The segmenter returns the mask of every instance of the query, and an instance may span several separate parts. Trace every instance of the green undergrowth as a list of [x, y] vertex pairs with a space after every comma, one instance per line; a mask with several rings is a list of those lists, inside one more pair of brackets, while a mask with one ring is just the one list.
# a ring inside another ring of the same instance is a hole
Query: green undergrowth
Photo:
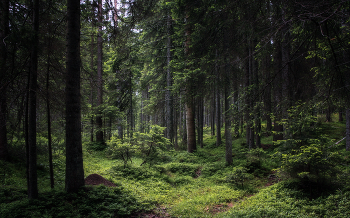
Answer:
[[282, 182], [261, 190], [260, 192], [253, 196], [248, 197], [235, 205], [227, 212], [220, 217], [297, 217], [350, 217], [350, 212], [349, 208], [350, 204], [349, 199], [350, 195], [350, 191], [336, 191], [332, 194], [328, 195], [312, 200], [301, 190], [296, 187], [297, 183], [294, 181], [289, 182]]
[[83, 190], [75, 194], [69, 194], [62, 192], [51, 191], [40, 195], [38, 199], [34, 200], [28, 200], [26, 197], [25, 191], [19, 192], [16, 190], [6, 188], [1, 190], [0, 194], [0, 198], [5, 200], [8, 199], [6, 203], [2, 203], [0, 207], [1, 217], [60, 217], [64, 218], [69, 217], [127, 217], [136, 211], [143, 210], [149, 210], [151, 206], [150, 202], [144, 202], [140, 201], [129, 191], [120, 186], [111, 188], [108, 188], [104, 186], [97, 186], [90, 190]]
[[[276, 152], [280, 152], [278, 143], [272, 143], [272, 135], [262, 134], [262, 142], [264, 148], [248, 150], [245, 144], [245, 137], [233, 139], [233, 165], [227, 166], [225, 160], [225, 148], [224, 143], [217, 148], [215, 136], [210, 136], [207, 128], [205, 131], [204, 148], [197, 148], [197, 152], [189, 153], [183, 150], [179, 151], [163, 149], [156, 150], [158, 159], [144, 161], [145, 157], [141, 155], [134, 155], [126, 162], [118, 156], [109, 155], [108, 149], [101, 151], [94, 149], [87, 143], [83, 144], [85, 176], [97, 173], [118, 186], [109, 188], [100, 186], [73, 194], [64, 193], [64, 181], [65, 159], [63, 154], [54, 156], [55, 189], [50, 191], [48, 172], [48, 166], [44, 161], [46, 157], [40, 157], [38, 170], [39, 180], [39, 199], [32, 201], [28, 201], [26, 191], [25, 168], [23, 163], [1, 162], [3, 175], [0, 190], [0, 217], [141, 217], [145, 214], [156, 214], [161, 217], [316, 217], [349, 217], [349, 177], [350, 153], [344, 150], [344, 140], [335, 145], [333, 144], [344, 137], [344, 123], [320, 123], [315, 134], [324, 137], [330, 142], [325, 148], [331, 147], [332, 152], [338, 152], [341, 158], [340, 171], [335, 178], [336, 182], [330, 181], [321, 185], [311, 180], [307, 183], [287, 176], [283, 177], [284, 181], [275, 173], [281, 166], [281, 160], [288, 160], [295, 157], [280, 159], [276, 158]], [[295, 165], [286, 165], [290, 169], [297, 169]]]

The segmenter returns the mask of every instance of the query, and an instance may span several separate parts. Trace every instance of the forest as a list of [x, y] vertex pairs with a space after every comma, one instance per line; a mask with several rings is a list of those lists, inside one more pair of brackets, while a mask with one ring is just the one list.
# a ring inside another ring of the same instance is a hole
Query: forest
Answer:
[[0, 217], [149, 217], [350, 217], [350, 67], [350, 0], [96, 0], [0, 0]]

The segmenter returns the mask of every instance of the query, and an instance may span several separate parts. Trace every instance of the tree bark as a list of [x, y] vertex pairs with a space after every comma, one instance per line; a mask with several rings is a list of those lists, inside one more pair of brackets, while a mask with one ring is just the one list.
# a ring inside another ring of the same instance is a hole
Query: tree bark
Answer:
[[28, 143], [29, 159], [28, 166], [29, 178], [28, 195], [29, 199], [34, 199], [38, 197], [37, 176], [37, 163], [36, 140], [36, 122], [37, 116], [36, 118], [37, 88], [37, 81], [38, 61], [39, 27], [39, 0], [34, 0], [33, 9], [33, 34], [34, 34], [33, 38], [31, 58], [30, 78], [29, 85], [29, 98], [28, 131]]
[[272, 122], [271, 115], [272, 111], [271, 102], [271, 92], [272, 86], [270, 81], [271, 77], [270, 72], [270, 54], [266, 54], [263, 61], [263, 71], [265, 75], [265, 82], [266, 86], [264, 94], [265, 117], [266, 123], [266, 132], [270, 134], [272, 130]]
[[254, 93], [251, 91], [252, 87], [253, 76], [252, 57], [252, 52], [251, 43], [248, 39], [246, 51], [247, 57], [245, 70], [246, 75], [245, 76], [245, 86], [247, 94], [246, 95], [246, 106], [247, 106], [245, 114], [246, 122], [246, 142], [248, 146], [249, 150], [250, 149], [254, 147], [254, 133], [253, 120], [251, 117], [250, 113], [251, 113], [253, 109], [253, 105], [252, 96]]
[[1, 92], [0, 99], [0, 160], [8, 160], [8, 152], [7, 131], [7, 112], [6, 87], [7, 87], [5, 83], [6, 79], [7, 71], [7, 63], [6, 65], [7, 57], [7, 50], [5, 42], [5, 38], [6, 38], [9, 32], [9, 0], [1, 0], [0, 4], [0, 8], [2, 12], [0, 16], [1, 21], [0, 22], [0, 72], [1, 70], [0, 77], [0, 94]]
[[210, 118], [211, 130], [211, 135], [214, 136], [215, 134], [215, 125], [216, 109], [216, 105], [215, 101], [216, 97], [216, 89], [214, 85], [213, 90], [211, 104], [211, 114]]
[[339, 120], [337, 121], [342, 122], [344, 121], [343, 116], [343, 110], [341, 109], [339, 109], [339, 119], [338, 117]]
[[[91, 70], [90, 83], [90, 97], [91, 111], [90, 126], [91, 124], [90, 131], [90, 142], [93, 142], [94, 140], [94, 87], [95, 89], [94, 82], [94, 77], [96, 76], [94, 72], [94, 47], [95, 49], [94, 42], [94, 35], [95, 34], [91, 33], [90, 56], [90, 66]], [[95, 17], [94, 16], [95, 12], [94, 7], [92, 7], [91, 16]], [[94, 24], [92, 22], [92, 28], [94, 28]]]
[[[221, 107], [220, 102], [221, 104], [220, 94], [220, 90], [219, 86], [221, 81], [220, 81], [219, 77], [220, 78], [218, 66], [218, 63], [215, 63], [216, 83], [215, 85], [216, 89], [216, 136], [217, 134], [216, 146], [218, 147], [220, 146], [222, 142], [221, 137]], [[218, 58], [217, 52], [219, 52], [216, 49], [216, 58]]]
[[232, 165], [233, 162], [232, 157], [232, 145], [231, 126], [231, 118], [229, 94], [229, 86], [228, 82], [229, 80], [227, 77], [226, 81], [224, 94], [225, 94], [224, 98], [225, 104], [225, 135], [226, 153], [225, 152], [226, 164], [228, 165]]
[[170, 12], [168, 12], [167, 21], [167, 79], [166, 100], [166, 117], [167, 137], [170, 141], [172, 145], [174, 143], [173, 136], [173, 127], [174, 123], [173, 114], [173, 97], [171, 92], [172, 82], [172, 74], [171, 70], [170, 63], [172, 59], [172, 55], [171, 51], [172, 45], [172, 41], [171, 37], [172, 31], [172, 23], [171, 19]]
[[98, 24], [97, 47], [97, 104], [98, 110], [96, 118], [97, 131], [96, 134], [96, 141], [99, 142], [104, 142], [102, 127], [103, 126], [102, 117], [101, 107], [103, 103], [103, 85], [102, 76], [103, 72], [102, 65], [102, 56], [103, 58], [102, 49], [102, 0], [98, 0]]
[[187, 151], [190, 153], [196, 151], [196, 143], [195, 126], [195, 122], [193, 110], [193, 97], [189, 97], [191, 98], [187, 100], [186, 109], [186, 114], [187, 132], [187, 137], [188, 135], [187, 142]]
[[51, 117], [50, 98], [49, 88], [50, 74], [50, 69], [51, 55], [50, 57], [51, 51], [51, 35], [50, 31], [51, 25], [50, 26], [51, 22], [49, 19], [49, 35], [48, 44], [47, 63], [47, 68], [46, 87], [46, 98], [47, 116], [47, 120], [48, 124], [47, 128], [48, 132], [48, 141], [49, 163], [50, 181], [51, 189], [55, 188], [54, 187], [54, 178], [53, 169], [52, 150], [52, 146], [51, 127]]
[[198, 99], [198, 120], [198, 144], [199, 144], [202, 149], [203, 147], [203, 137], [204, 119], [204, 101], [203, 96], [199, 96]]
[[84, 186], [84, 180], [83, 157], [82, 150], [81, 127], [80, 80], [80, 0], [67, 0], [67, 20], [68, 24], [67, 31], [67, 62], [66, 66], [67, 70], [66, 87], [66, 175], [65, 188], [67, 192], [77, 192], [80, 188]]
[[279, 39], [277, 38], [275, 41], [276, 51], [274, 59], [274, 69], [276, 76], [274, 83], [274, 100], [275, 106], [274, 117], [275, 115], [274, 122], [274, 129], [275, 133], [273, 135], [273, 141], [282, 140], [283, 140], [283, 125], [279, 124], [282, 118], [282, 89], [281, 82], [282, 78], [281, 75], [282, 63], [281, 44]]
[[347, 108], [346, 111], [346, 150], [349, 151], [350, 151], [350, 108]]

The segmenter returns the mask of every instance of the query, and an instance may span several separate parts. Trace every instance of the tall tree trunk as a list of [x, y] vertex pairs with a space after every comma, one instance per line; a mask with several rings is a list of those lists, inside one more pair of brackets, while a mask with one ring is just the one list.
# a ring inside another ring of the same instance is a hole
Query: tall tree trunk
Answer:
[[[129, 138], [133, 137], [134, 124], [133, 115], [133, 105], [132, 94], [130, 94], [130, 103], [128, 117], [128, 136]], [[131, 91], [130, 91], [131, 93], [133, 92]], [[131, 78], [130, 81], [131, 83]]]
[[210, 118], [211, 128], [211, 135], [214, 136], [215, 134], [215, 125], [216, 109], [216, 100], [215, 102], [216, 96], [216, 89], [214, 85], [212, 96], [211, 105], [211, 114]]
[[195, 122], [193, 110], [193, 99], [189, 99], [187, 100], [186, 109], [186, 114], [187, 132], [187, 137], [188, 135], [187, 144], [187, 151], [190, 153], [194, 152], [196, 149], [196, 143], [195, 126]]
[[[224, 92], [225, 112], [225, 135], [226, 153], [225, 152], [226, 164], [228, 165], [232, 165], [233, 161], [232, 158], [232, 145], [231, 126], [231, 119], [229, 91], [229, 78], [226, 78], [225, 88]], [[226, 76], [228, 77], [228, 72], [226, 72]]]
[[[187, 135], [187, 150], [190, 154], [196, 150], [196, 143], [195, 126], [194, 105], [193, 86], [193, 82], [192, 77], [195, 75], [190, 75], [186, 82], [186, 96], [185, 100], [186, 108], [186, 113]], [[186, 9], [186, 21], [187, 21], [185, 33], [186, 40], [185, 43], [185, 54], [188, 60], [190, 58], [191, 54], [190, 48], [191, 40], [192, 28], [190, 23], [189, 22], [189, 18], [188, 13], [189, 7], [187, 4]], [[190, 69], [191, 66], [187, 63], [186, 69]]]
[[265, 75], [265, 82], [266, 86], [264, 94], [264, 100], [265, 112], [266, 128], [266, 132], [271, 133], [272, 129], [272, 124], [271, 115], [272, 111], [271, 100], [271, 90], [272, 88], [270, 80], [271, 79], [270, 70], [270, 54], [267, 55], [266, 54], [263, 60], [263, 72]]
[[[173, 115], [174, 121], [174, 149], [177, 150], [179, 149], [178, 140], [178, 124], [180, 119], [178, 118], [180, 117], [179, 114], [179, 108], [178, 101], [174, 100], [177, 102], [173, 102], [174, 106], [175, 106], [175, 110], [173, 110], [174, 116]], [[176, 99], [177, 99], [177, 97], [173, 98]]]
[[281, 46], [280, 39], [276, 38], [276, 42], [275, 44], [276, 48], [276, 52], [274, 55], [274, 70], [276, 77], [274, 81], [274, 91], [273, 89], [274, 95], [274, 102], [275, 106], [274, 117], [274, 128], [273, 141], [282, 140], [283, 138], [283, 125], [279, 123], [281, 121], [282, 117], [282, 89], [281, 82], [282, 78], [281, 73], [282, 65], [282, 61]]
[[[221, 137], [221, 106], [220, 91], [220, 87], [219, 89], [220, 83], [220, 78], [218, 66], [218, 63], [215, 63], [216, 82], [215, 86], [216, 88], [216, 129], [217, 127], [216, 132], [217, 137], [216, 144], [217, 147], [221, 145], [222, 142]], [[216, 49], [216, 59], [218, 59], [218, 52]]]
[[234, 128], [235, 136], [238, 138], [240, 135], [239, 131], [240, 121], [240, 117], [241, 117], [238, 112], [238, 82], [237, 73], [234, 74], [235, 77], [233, 83], [233, 96], [234, 106], [233, 110], [234, 114]]
[[36, 140], [36, 122], [37, 116], [36, 118], [37, 88], [37, 82], [38, 60], [39, 28], [39, 0], [34, 0], [33, 11], [33, 26], [34, 34], [32, 46], [31, 61], [30, 75], [29, 92], [29, 104], [28, 127], [29, 127], [28, 132], [29, 159], [29, 167], [28, 165], [29, 173], [29, 179], [28, 196], [30, 199], [34, 199], [38, 197], [37, 176], [37, 163]]
[[[90, 126], [91, 124], [90, 133], [90, 142], [93, 142], [94, 140], [94, 91], [95, 87], [94, 82], [94, 77], [96, 76], [94, 72], [94, 54], [95, 56], [94, 50], [95, 46], [94, 45], [94, 35], [95, 34], [91, 33], [91, 37], [90, 54], [90, 66], [91, 70], [90, 81], [90, 97], [91, 111]], [[94, 16], [95, 12], [94, 7], [92, 7], [92, 11], [91, 16]], [[94, 24], [92, 22], [92, 28], [94, 28]]]
[[343, 109], [339, 109], [339, 119], [338, 117], [339, 120], [337, 121], [342, 122], [344, 121], [343, 116]]
[[172, 82], [172, 74], [170, 64], [172, 57], [171, 51], [172, 45], [172, 41], [171, 37], [172, 33], [172, 26], [170, 12], [168, 12], [167, 21], [167, 79], [166, 100], [166, 117], [167, 137], [173, 145], [173, 127], [174, 123], [173, 114], [173, 97], [171, 92]]
[[[103, 85], [102, 76], [103, 72], [102, 65], [102, 56], [103, 58], [102, 49], [102, 0], [98, 0], [98, 24], [97, 47], [97, 107], [101, 107], [103, 103]], [[102, 128], [103, 124], [102, 119], [102, 115], [101, 108], [98, 108], [98, 110], [96, 118], [97, 129], [96, 136], [96, 141], [99, 142], [104, 142], [104, 140]]]
[[49, 19], [49, 36], [48, 45], [47, 64], [47, 68], [46, 87], [46, 102], [47, 110], [48, 134], [48, 143], [49, 161], [50, 181], [51, 189], [55, 188], [54, 187], [54, 178], [53, 169], [52, 150], [52, 146], [51, 127], [51, 115], [49, 87], [50, 75], [50, 69], [51, 55], [50, 57], [51, 51], [51, 35], [50, 31], [51, 25], [50, 26], [51, 21]]
[[246, 49], [247, 55], [246, 65], [245, 72], [246, 70], [245, 86], [247, 94], [246, 95], [246, 103], [247, 107], [245, 116], [246, 118], [246, 142], [248, 146], [249, 150], [250, 149], [254, 147], [254, 129], [251, 116], [250, 113], [251, 113], [253, 109], [253, 105], [252, 96], [254, 94], [251, 90], [253, 70], [252, 64], [253, 58], [251, 44], [250, 40], [248, 38], [248, 44]]
[[[260, 93], [258, 93], [259, 89], [259, 71], [258, 62], [259, 61], [255, 60], [255, 55], [252, 50], [252, 71], [253, 69], [252, 75], [253, 73], [254, 92], [253, 97], [254, 95], [254, 99], [258, 99], [253, 103], [254, 105], [254, 121], [255, 141], [255, 146], [256, 148], [260, 148], [261, 146], [261, 139], [260, 135], [261, 131], [261, 127], [260, 98]], [[257, 43], [254, 39], [254, 45], [258, 44]]]
[[332, 116], [331, 118], [332, 112], [331, 103], [329, 100], [328, 105], [326, 112], [326, 122], [332, 122]]
[[119, 139], [123, 139], [124, 133], [122, 122], [122, 118], [119, 117], [117, 122], [118, 122], [117, 126], [118, 132], [118, 137]]
[[346, 111], [346, 150], [349, 151], [350, 151], [350, 108], [347, 108]]
[[6, 60], [7, 62], [7, 50], [5, 42], [5, 38], [8, 36], [9, 30], [9, 0], [1, 0], [0, 5], [1, 12], [0, 19], [0, 69], [1, 73], [0, 74], [0, 94], [1, 92], [0, 99], [0, 160], [8, 160], [8, 152], [7, 131], [7, 112], [6, 87], [7, 87], [5, 83], [7, 74], [8, 74]]
[[204, 119], [204, 100], [203, 96], [199, 96], [198, 101], [199, 99], [198, 106], [198, 142], [201, 148], [203, 148], [203, 137]]
[[[289, 43], [290, 37], [289, 28], [286, 24], [282, 30], [283, 32], [284, 38], [282, 41], [281, 45], [282, 53], [282, 66], [283, 64], [282, 73], [282, 96], [283, 100], [282, 105], [282, 115], [283, 119], [288, 119], [288, 110], [291, 105], [290, 84], [290, 47]], [[291, 138], [291, 134], [289, 129], [285, 126], [283, 128], [283, 139], [287, 139]], [[286, 13], [284, 9], [282, 11], [282, 15], [285, 19]]]
[[30, 72], [28, 72], [26, 92], [25, 110], [24, 125], [25, 144], [26, 152], [26, 171], [27, 187], [29, 187], [29, 129], [28, 125], [29, 107], [29, 92], [30, 76]]
[[7, 113], [6, 94], [6, 89], [4, 86], [0, 91], [1, 92], [0, 99], [0, 160], [8, 160], [8, 152], [7, 133]]
[[84, 186], [84, 178], [83, 157], [82, 150], [81, 127], [81, 115], [80, 82], [80, 4], [80, 0], [67, 0], [67, 57], [66, 66], [67, 70], [66, 87], [66, 169], [65, 188], [67, 192], [77, 192], [80, 188]]

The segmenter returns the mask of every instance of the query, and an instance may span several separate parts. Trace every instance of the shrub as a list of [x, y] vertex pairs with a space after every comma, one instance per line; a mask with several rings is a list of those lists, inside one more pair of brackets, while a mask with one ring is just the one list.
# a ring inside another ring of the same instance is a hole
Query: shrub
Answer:
[[128, 139], [123, 140], [119, 139], [114, 135], [107, 143], [109, 147], [107, 153], [110, 157], [115, 158], [122, 159], [124, 163], [124, 167], [126, 167], [127, 163], [132, 161], [131, 157], [136, 156], [141, 157], [143, 160], [142, 165], [146, 163], [150, 164], [150, 165], [160, 161], [166, 162], [171, 158], [160, 151], [166, 148], [169, 144], [169, 140], [163, 137], [163, 132], [166, 127], [161, 127], [156, 125], [152, 125], [149, 133], [134, 132], [133, 137]]
[[227, 176], [226, 181], [230, 183], [234, 183], [236, 185], [241, 185], [242, 189], [243, 187], [245, 182], [253, 178], [253, 177], [251, 174], [247, 173], [248, 169], [243, 167], [234, 167], [231, 173]]
[[307, 188], [305, 191], [311, 190], [315, 194], [324, 188], [320, 187], [327, 187], [329, 183], [336, 184], [341, 175], [341, 170], [340, 168], [342, 159], [339, 153], [333, 145], [334, 142], [325, 136], [320, 136], [320, 139], [310, 139], [305, 142], [308, 142], [299, 147], [295, 144], [299, 142], [296, 140], [290, 140], [291, 145], [296, 147], [287, 153], [279, 153], [282, 163], [280, 168], [277, 171], [280, 176], [295, 178], [299, 180], [306, 187], [312, 187], [312, 189]]
[[196, 176], [196, 172], [200, 167], [201, 166], [197, 164], [185, 163], [170, 163], [166, 165], [165, 164], [166, 169], [173, 173], [176, 173], [180, 175], [187, 176], [195, 177]]
[[106, 149], [107, 147], [106, 143], [104, 142], [90, 142], [87, 146], [88, 150], [98, 151], [102, 151]]

